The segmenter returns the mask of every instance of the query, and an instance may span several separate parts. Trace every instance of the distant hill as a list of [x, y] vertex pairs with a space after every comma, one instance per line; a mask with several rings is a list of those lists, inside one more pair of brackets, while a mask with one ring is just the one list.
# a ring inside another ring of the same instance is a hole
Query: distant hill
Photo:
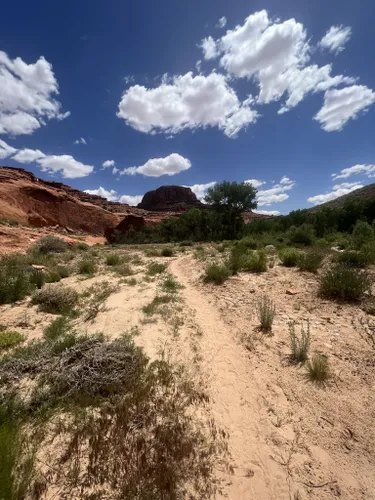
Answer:
[[309, 212], [315, 212], [323, 208], [329, 207], [330, 208], [337, 208], [342, 206], [349, 201], [375, 199], [375, 183], [371, 184], [355, 190], [347, 194], [330, 201], [324, 203], [308, 209]]

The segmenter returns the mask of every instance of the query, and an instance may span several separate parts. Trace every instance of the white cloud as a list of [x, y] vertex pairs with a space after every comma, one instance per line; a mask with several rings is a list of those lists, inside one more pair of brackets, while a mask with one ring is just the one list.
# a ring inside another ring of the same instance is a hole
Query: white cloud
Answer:
[[356, 165], [349, 168], [342, 169], [339, 174], [332, 174], [333, 181], [334, 180], [341, 179], [345, 179], [353, 175], [364, 174], [368, 176], [369, 177], [374, 177], [375, 171], [375, 165], [369, 165]]
[[139, 131], [146, 133], [154, 133], [163, 132], [167, 134], [175, 134], [185, 129], [193, 129], [209, 127], [217, 127], [229, 137], [233, 137], [250, 123], [255, 122], [259, 114], [250, 108], [252, 102], [251, 97], [241, 103], [233, 89], [228, 86], [225, 76], [213, 72], [207, 76], [201, 75], [193, 76], [192, 71], [187, 74], [173, 77], [169, 83], [164, 80], [159, 87], [150, 89], [137, 85], [130, 87], [122, 96], [117, 116], [124, 119], [128, 125]]
[[272, 188], [260, 190], [258, 191], [257, 196], [258, 206], [268, 206], [274, 203], [277, 203], [285, 201], [290, 197], [286, 192], [290, 190], [295, 186], [295, 181], [291, 180], [284, 176], [281, 180], [279, 184], [275, 184]]
[[70, 113], [61, 113], [61, 104], [52, 96], [58, 94], [58, 84], [52, 69], [52, 65], [42, 57], [33, 64], [27, 64], [19, 57], [13, 60], [9, 59], [5, 52], [0, 51], [0, 134], [18, 135], [23, 134], [31, 134], [51, 119], [65, 119]]
[[204, 39], [203, 39], [200, 45], [201, 49], [202, 47], [203, 55], [205, 60], [209, 60], [217, 58], [219, 54], [219, 51], [216, 43], [214, 39], [210, 36]]
[[85, 190], [86, 193], [93, 195], [101, 196], [109, 201], [122, 203], [134, 206], [138, 205], [141, 201], [143, 197], [142, 195], [119, 195], [114, 189], [108, 190], [100, 186], [98, 189]]
[[172, 176], [187, 170], [191, 167], [191, 162], [187, 159], [176, 153], [173, 153], [164, 158], [156, 158], [148, 160], [144, 165], [136, 167], [130, 167], [123, 170], [119, 175], [132, 175], [139, 174], [150, 177], [159, 177], [165, 175]]
[[0, 159], [4, 159], [10, 156], [16, 152], [17, 150], [9, 145], [4, 141], [0, 139]]
[[220, 65], [233, 76], [240, 78], [254, 79], [259, 85], [258, 103], [265, 104], [279, 100], [285, 93], [289, 96], [278, 113], [283, 113], [295, 106], [310, 92], [324, 91], [331, 87], [344, 83], [354, 83], [355, 79], [342, 76], [331, 77], [331, 65], [320, 67], [313, 65], [307, 66], [310, 56], [311, 49], [304, 26], [293, 18], [282, 22], [269, 20], [267, 11], [263, 10], [248, 16], [244, 23], [227, 32], [223, 37], [215, 42], [216, 50], [221, 53]]
[[347, 194], [359, 188], [363, 187], [363, 185], [359, 183], [342, 183], [333, 186], [332, 191], [326, 193], [313, 196], [306, 200], [314, 205], [318, 205], [335, 199], [339, 197]]
[[344, 46], [349, 40], [351, 36], [351, 27], [345, 27], [341, 25], [339, 26], [331, 26], [331, 27], [319, 43], [320, 47], [336, 54], [344, 50]]
[[109, 160], [105, 161], [102, 165], [103, 168], [107, 168], [115, 166], [115, 161], [113, 160]]
[[74, 140], [74, 144], [78, 145], [80, 144], [87, 145], [87, 144], [86, 140], [82, 137], [81, 138], [76, 140], [75, 142]]
[[206, 194], [208, 189], [214, 187], [217, 181], [213, 181], [205, 184], [197, 184], [190, 186], [183, 186], [190, 188], [195, 195], [196, 195], [199, 200], [202, 200]]
[[255, 213], [265, 215], [269, 215], [273, 216], [280, 215], [280, 212], [276, 210], [275, 211], [271, 210], [256, 210], [258, 209], [252, 211]]
[[116, 167], [113, 167], [112, 172], [113, 175], [117, 174], [117, 173], [121, 171]]
[[365, 112], [371, 104], [375, 103], [375, 93], [366, 86], [360, 85], [355, 85], [337, 90], [335, 89], [326, 91], [324, 97], [324, 105], [315, 116], [314, 119], [320, 122], [322, 129], [328, 132], [335, 131], [340, 131], [350, 119], [355, 119], [361, 111]]
[[86, 165], [76, 160], [70, 155], [48, 155], [44, 157], [37, 160], [37, 163], [41, 166], [41, 170], [45, 172], [54, 173], [61, 172], [62, 177], [71, 179], [76, 178], [80, 178], [88, 176], [94, 170], [94, 166]]
[[119, 200], [122, 203], [129, 204], [127, 205], [135, 206], [139, 204], [142, 200], [143, 196], [141, 195], [122, 195]]
[[224, 15], [223, 17], [221, 17], [218, 21], [216, 25], [216, 27], [221, 29], [225, 27], [227, 23], [227, 19]]
[[85, 190], [84, 192], [89, 194], [94, 195], [100, 196], [107, 199], [109, 201], [118, 201], [118, 196], [116, 191], [114, 190], [109, 190], [109, 191], [104, 188], [100, 186], [99, 188], [90, 190]]
[[17, 161], [21, 163], [32, 163], [46, 156], [44, 153], [37, 149], [38, 150], [26, 149], [22, 149], [17, 152], [12, 158], [12, 159]]
[[251, 179], [243, 181], [246, 183], [252, 184], [254, 188], [257, 188], [265, 184], [265, 183], [266, 182], [255, 179]]

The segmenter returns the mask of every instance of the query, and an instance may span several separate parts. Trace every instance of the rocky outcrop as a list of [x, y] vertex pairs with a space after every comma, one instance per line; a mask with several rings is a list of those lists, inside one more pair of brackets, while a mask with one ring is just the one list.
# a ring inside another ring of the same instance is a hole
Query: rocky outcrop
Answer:
[[201, 208], [202, 204], [197, 198], [190, 188], [172, 185], [173, 186], [162, 186], [155, 190], [147, 192], [144, 196], [141, 203], [138, 204], [138, 208], [151, 211], [181, 211], [196, 207]]
[[138, 231], [142, 229], [145, 225], [145, 221], [143, 217], [134, 215], [126, 215], [122, 220], [116, 227], [112, 229], [108, 229], [105, 233], [106, 239], [110, 242], [114, 242], [120, 238], [131, 230]]

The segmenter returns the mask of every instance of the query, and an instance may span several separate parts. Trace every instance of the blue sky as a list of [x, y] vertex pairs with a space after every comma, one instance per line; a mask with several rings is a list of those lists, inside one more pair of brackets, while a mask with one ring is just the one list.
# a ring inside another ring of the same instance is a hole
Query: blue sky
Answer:
[[42, 178], [61, 180], [75, 187], [134, 204], [147, 191], [166, 184], [191, 185], [198, 196], [202, 196], [206, 187], [223, 180], [253, 180], [259, 191], [259, 210], [284, 213], [328, 200], [372, 182], [375, 175], [375, 67], [373, 63], [375, 36], [373, 25], [375, 6], [371, 0], [365, 0], [355, 5], [347, 0], [244, 1], [234, 0], [192, 0], [188, 2], [139, 0], [135, 2], [92, 0], [88, 2], [66, 0], [62, 2], [20, 0], [3, 5], [0, 23], [0, 164], [26, 168]]

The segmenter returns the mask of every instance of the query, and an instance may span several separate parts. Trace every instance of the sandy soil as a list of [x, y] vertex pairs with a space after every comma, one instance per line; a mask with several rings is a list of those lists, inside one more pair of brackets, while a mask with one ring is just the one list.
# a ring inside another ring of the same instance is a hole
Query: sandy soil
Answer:
[[[144, 347], [150, 357], [155, 358], [161, 350], [188, 364], [204, 381], [210, 400], [210, 410], [218, 426], [227, 432], [233, 475], [218, 469], [224, 485], [223, 494], [218, 498], [254, 500], [354, 499], [375, 499], [375, 351], [369, 339], [374, 321], [358, 307], [337, 305], [317, 298], [317, 276], [277, 266], [262, 275], [242, 274], [232, 278], [221, 286], [203, 285], [201, 278], [205, 263], [197, 262], [190, 251], [170, 259], [148, 258], [138, 251], [144, 263], [133, 266], [137, 285], [131, 286], [109, 272], [84, 280], [75, 276], [63, 281], [80, 290], [105, 279], [118, 285], [118, 290], [107, 299], [105, 310], [91, 323], [77, 322], [77, 328], [89, 332], [101, 331], [113, 337], [138, 327], [136, 342]], [[327, 353], [334, 376], [331, 382], [324, 387], [314, 385], [305, 378], [305, 369], [289, 364], [289, 341], [288, 324], [289, 320], [311, 323], [312, 351]], [[162, 313], [148, 318], [141, 310], [160, 292], [162, 277], [146, 278], [146, 263], [156, 260], [169, 263], [168, 271], [182, 284], [177, 301], [167, 305]], [[1, 322], [27, 334], [29, 338], [36, 338], [53, 317], [38, 313], [26, 303], [12, 306], [0, 306]], [[261, 334], [257, 329], [256, 302], [264, 293], [273, 299], [277, 309], [272, 336]], [[138, 252], [134, 250], [120, 250], [125, 254]], [[286, 294], [287, 289], [294, 289], [295, 295]]]

